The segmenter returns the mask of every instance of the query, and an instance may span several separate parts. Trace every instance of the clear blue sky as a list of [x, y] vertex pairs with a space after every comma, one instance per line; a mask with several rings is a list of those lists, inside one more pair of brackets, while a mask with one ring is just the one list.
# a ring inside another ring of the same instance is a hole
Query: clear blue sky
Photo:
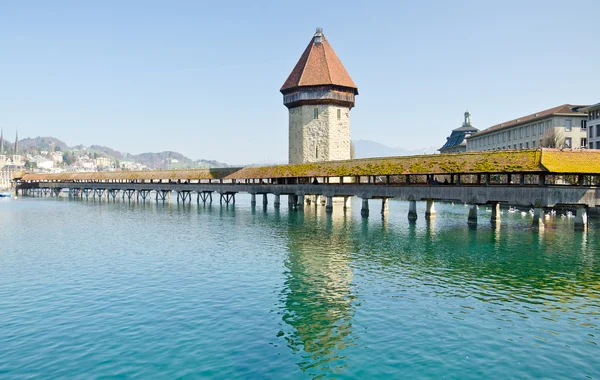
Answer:
[[217, 159], [232, 164], [287, 161], [287, 109], [282, 105], [281, 86], [317, 28], [321, 27], [360, 90], [352, 116], [352, 139], [367, 139], [411, 149], [442, 146], [451, 129], [460, 126], [466, 108], [471, 112], [474, 125], [480, 128], [565, 103], [587, 104], [600, 102], [599, 84], [600, 51], [598, 47], [600, 0], [571, 2], [557, 1], [305, 1], [41, 1], [0, 1], [0, 124], [11, 139], [17, 125], [22, 137], [55, 136], [70, 144], [101, 144], [132, 153], [165, 150], [177, 150], [193, 158]]

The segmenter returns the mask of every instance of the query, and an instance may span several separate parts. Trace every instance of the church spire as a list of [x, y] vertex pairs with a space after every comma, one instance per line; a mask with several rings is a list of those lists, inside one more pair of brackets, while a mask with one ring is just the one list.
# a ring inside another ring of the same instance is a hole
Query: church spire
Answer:
[[3, 128], [0, 128], [0, 155], [4, 154], [4, 143], [3, 132]]
[[18, 132], [18, 126], [16, 130], [15, 146], [14, 151], [15, 151], [14, 154], [18, 155], [19, 153], [19, 148], [18, 141], [19, 143]]

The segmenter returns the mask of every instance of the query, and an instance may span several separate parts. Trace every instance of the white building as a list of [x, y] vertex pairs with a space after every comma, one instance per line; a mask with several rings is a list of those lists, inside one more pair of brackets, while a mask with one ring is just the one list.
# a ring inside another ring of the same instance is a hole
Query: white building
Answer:
[[586, 121], [588, 134], [588, 145], [589, 149], [600, 149], [600, 103], [581, 109], [586, 112], [588, 116]]
[[483, 130], [467, 137], [467, 151], [481, 151], [538, 148], [545, 134], [553, 129], [564, 137], [564, 146], [576, 149], [587, 147], [586, 114], [581, 110], [586, 106], [566, 104], [499, 124]]
[[351, 159], [350, 123], [350, 110], [355, 104], [355, 97], [358, 93], [358, 89], [320, 29], [318, 29], [294, 68], [280, 89], [284, 104], [289, 110], [289, 164], [312, 162]]

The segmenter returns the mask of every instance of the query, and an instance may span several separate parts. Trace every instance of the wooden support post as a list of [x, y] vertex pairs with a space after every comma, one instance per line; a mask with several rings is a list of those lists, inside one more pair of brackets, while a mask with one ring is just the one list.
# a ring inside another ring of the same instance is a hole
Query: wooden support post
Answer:
[[251, 206], [256, 206], [256, 193], [251, 193]]
[[268, 197], [266, 193], [264, 193], [263, 195], [262, 193], [263, 198], [262, 202], [263, 206], [267, 206], [268, 204]]

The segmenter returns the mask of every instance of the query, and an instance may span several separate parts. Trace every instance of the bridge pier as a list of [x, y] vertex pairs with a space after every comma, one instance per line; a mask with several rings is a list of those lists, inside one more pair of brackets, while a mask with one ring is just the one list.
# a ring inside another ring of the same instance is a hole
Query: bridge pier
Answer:
[[251, 193], [251, 206], [256, 206], [256, 193]]
[[155, 200], [156, 202], [160, 201], [165, 202], [167, 199], [168, 195], [170, 192], [171, 191], [163, 190], [157, 190], [155, 194]]
[[389, 211], [388, 200], [390, 199], [386, 198], [382, 198], [381, 213], [383, 215], [387, 214]]
[[351, 197], [347, 196], [344, 196], [343, 199], [343, 210], [346, 211], [348, 209], [349, 201]]
[[102, 199], [103, 196], [105, 191], [104, 189], [94, 189], [93, 194], [93, 198], [95, 199], [97, 195], [99, 199]]
[[326, 213], [332, 213], [333, 211], [333, 197], [331, 196], [327, 196], [326, 199]]
[[274, 194], [274, 208], [278, 209], [278, 207], [279, 209], [281, 204], [280, 201], [280, 194]]
[[84, 196], [85, 194], [86, 199], [90, 198], [89, 197], [89, 195], [92, 191], [92, 189], [88, 188], [84, 188], [83, 191]]
[[291, 194], [289, 195], [288, 196], [288, 207], [290, 208], [294, 208], [294, 205], [295, 207], [297, 201], [296, 199], [296, 195]]
[[223, 204], [224, 201], [228, 206], [230, 204], [235, 205], [235, 193], [233, 192], [226, 192], [224, 193], [220, 193], [220, 204]]
[[177, 203], [181, 202], [180, 201], [180, 199], [183, 204], [185, 204], [187, 200], [188, 203], [191, 203], [191, 191], [187, 190], [177, 191]]
[[494, 202], [493, 204], [492, 202], [492, 207], [491, 224], [493, 225], [500, 224], [501, 220], [500, 203], [498, 202]]
[[437, 216], [436, 215], [434, 204], [434, 201], [431, 199], [427, 199], [426, 202], [426, 206], [425, 217], [427, 220], [432, 219], [433, 219]]
[[585, 231], [587, 228], [587, 211], [585, 207], [579, 207], [576, 209], [576, 213], [574, 221], [574, 226], [575, 230], [580, 231]]
[[468, 221], [467, 222], [469, 226], [477, 226], [478, 220], [477, 209], [477, 205], [475, 204], [470, 204], [469, 207]]
[[138, 193], [138, 197], [141, 196], [142, 200], [145, 201], [150, 197], [151, 190], [140, 190]]
[[296, 204], [297, 208], [302, 209], [304, 208], [305, 195], [297, 195], [296, 198], [297, 202]]
[[535, 228], [540, 229], [540, 230], [545, 228], [544, 221], [543, 217], [544, 217], [543, 207], [535, 207], [534, 209], [534, 213], [532, 223], [532, 227]]
[[126, 189], [126, 191], [125, 189], [122, 195], [124, 200], [126, 195], [127, 197], [130, 202], [135, 192], [135, 190], [133, 189]]
[[268, 204], [268, 195], [266, 193], [262, 194], [263, 201], [262, 199], [263, 206], [267, 206]]
[[408, 217], [409, 221], [416, 221], [418, 217], [416, 209], [416, 201], [414, 200], [409, 200], [409, 206]]
[[205, 204], [207, 201], [208, 199], [209, 203], [212, 203], [212, 192], [208, 192], [204, 191], [198, 193], [198, 204], [200, 199]]
[[112, 197], [113, 201], [115, 201], [118, 193], [120, 191], [117, 189], [108, 189], [108, 197]]
[[369, 215], [369, 207], [368, 198], [362, 198], [361, 215], [363, 217], [368, 217]]

